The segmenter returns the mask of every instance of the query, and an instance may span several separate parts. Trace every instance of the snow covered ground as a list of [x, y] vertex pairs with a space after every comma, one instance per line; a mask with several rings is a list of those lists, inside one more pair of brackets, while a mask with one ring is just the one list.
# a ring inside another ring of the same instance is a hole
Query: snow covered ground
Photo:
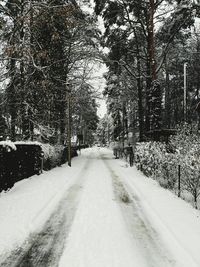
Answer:
[[22, 262], [20, 266], [28, 267], [33, 266], [107, 267], [166, 267], [170, 266], [179, 267], [195, 267], [200, 266], [200, 212], [193, 209], [190, 205], [159, 186], [155, 181], [145, 177], [133, 167], [131, 169], [124, 161], [114, 159], [111, 151], [105, 148], [93, 148], [82, 151], [81, 156], [72, 160], [72, 168], [64, 165], [38, 176], [34, 176], [26, 180], [19, 182], [8, 193], [1, 193], [0, 198], [0, 266], [19, 266], [19, 261]]
[[47, 172], [44, 172], [41, 176], [35, 175], [28, 179], [23, 180], [15, 184], [15, 185], [10, 191], [5, 193], [3, 191], [0, 195], [0, 262], [5, 258], [10, 251], [17, 247], [20, 247], [33, 233], [38, 232], [43, 228], [46, 222], [66, 192], [73, 184], [83, 171], [88, 162], [87, 159], [75, 158], [73, 161], [73, 168], [70, 168], [66, 165], [59, 167]]

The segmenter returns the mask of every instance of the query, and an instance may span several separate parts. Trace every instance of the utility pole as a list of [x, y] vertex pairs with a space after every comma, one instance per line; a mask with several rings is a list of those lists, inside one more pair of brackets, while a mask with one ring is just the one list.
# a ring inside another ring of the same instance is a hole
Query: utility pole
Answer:
[[66, 88], [68, 99], [67, 97], [68, 109], [68, 116], [67, 131], [67, 135], [68, 143], [67, 141], [68, 153], [68, 166], [71, 167], [71, 84], [69, 84], [66, 80]]
[[187, 118], [187, 64], [185, 61], [184, 66], [184, 122], [186, 122]]

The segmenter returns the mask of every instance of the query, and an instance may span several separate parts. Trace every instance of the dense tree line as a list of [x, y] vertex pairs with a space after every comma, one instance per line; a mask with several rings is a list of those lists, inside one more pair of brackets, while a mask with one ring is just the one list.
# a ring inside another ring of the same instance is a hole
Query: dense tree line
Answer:
[[149, 139], [157, 140], [161, 139], [161, 135], [167, 133], [169, 129], [173, 129], [184, 120], [184, 94], [183, 89], [184, 85], [183, 66], [187, 61], [187, 118], [185, 118], [188, 122], [197, 121], [197, 116], [196, 107], [199, 101], [199, 78], [200, 36], [199, 20], [196, 24], [197, 19], [200, 15], [200, 10], [199, 1], [185, 0], [144, 0], [139, 1], [133, 0], [116, 0], [112, 1], [106, 0], [103, 1], [95, 0], [95, 10], [96, 14], [102, 16], [104, 21], [105, 31], [102, 40], [102, 44], [108, 48], [108, 53], [104, 59], [109, 70], [105, 77], [107, 81], [107, 85], [104, 92], [107, 97], [109, 111], [112, 117], [114, 127], [112, 133], [114, 139], [117, 140], [126, 138], [130, 132], [138, 133], [140, 141]]
[[[82, 135], [85, 140], [92, 140], [92, 132], [96, 129], [98, 121], [96, 104], [93, 87], [88, 83], [94, 59], [101, 57], [109, 69], [105, 76], [107, 83], [104, 94], [107, 98], [108, 104], [109, 120], [105, 117], [99, 128], [103, 125], [109, 125], [109, 131], [108, 136], [115, 140], [124, 140], [132, 133], [138, 136], [140, 141], [150, 139], [159, 140], [163, 134], [172, 129], [185, 120], [190, 123], [198, 120], [197, 108], [199, 101], [199, 92], [200, 86], [199, 75], [200, 39], [197, 19], [200, 15], [199, 1], [185, 0], [140, 0], [95, 0], [94, 15], [87, 14], [78, 3], [90, 1], [60, 0], [3, 0], [0, 6], [1, 77], [0, 104], [0, 135], [23, 139], [33, 139], [36, 130], [45, 140], [64, 144], [66, 137], [68, 101], [70, 97], [73, 123], [72, 131], [74, 135]], [[187, 62], [187, 114], [184, 118], [184, 91], [183, 66]], [[105, 31], [101, 37], [96, 24], [96, 16], [102, 16], [104, 23]], [[103, 47], [107, 47], [109, 52], [102, 56], [99, 51], [99, 41]]]
[[[94, 60], [98, 53], [98, 46], [99, 30], [97, 29], [95, 17], [83, 11], [75, 0], [39, 0], [7, 0], [1, 1], [0, 10], [0, 19], [1, 27], [0, 31], [1, 53], [1, 79], [0, 102], [0, 135], [4, 136], [10, 136], [12, 140], [19, 139], [33, 139], [36, 131], [41, 135], [43, 140], [59, 143], [64, 143], [66, 139], [67, 115], [67, 104], [70, 96], [71, 102], [72, 129], [74, 134], [79, 134], [83, 132], [85, 136], [95, 129], [98, 121], [97, 112], [97, 105], [94, 96], [93, 88], [87, 83], [90, 76], [90, 70]], [[79, 120], [84, 127], [78, 127]], [[86, 106], [82, 98], [87, 99], [87, 104]]]

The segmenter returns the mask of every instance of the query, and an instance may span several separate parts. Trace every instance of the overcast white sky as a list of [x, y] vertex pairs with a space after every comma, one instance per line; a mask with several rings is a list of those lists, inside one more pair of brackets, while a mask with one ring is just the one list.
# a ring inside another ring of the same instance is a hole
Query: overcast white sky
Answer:
[[[106, 84], [106, 80], [103, 78], [103, 74], [107, 71], [107, 69], [105, 65], [101, 65], [103, 66], [97, 71], [99, 72], [97, 72], [95, 77], [98, 76], [99, 78], [94, 80], [94, 84], [93, 86], [99, 90], [100, 93], [101, 91], [101, 94], [104, 89]], [[98, 112], [98, 116], [102, 118], [106, 113], [107, 111], [106, 106], [106, 102], [104, 98], [103, 100], [103, 95], [101, 95], [102, 97], [102, 99], [98, 99], [97, 101], [99, 105]]]
[[[98, 64], [97, 66], [97, 70], [95, 67], [94, 74], [94, 78], [91, 82], [92, 86], [100, 92], [102, 93], [103, 90], [106, 84], [106, 82], [104, 78], [103, 79], [103, 75], [107, 70], [106, 66], [107, 65], [103, 64], [98, 68]], [[106, 102], [104, 98], [103, 100], [103, 95], [101, 95], [102, 97], [102, 99], [98, 99], [97, 101], [99, 105], [98, 112], [98, 116], [102, 118], [106, 113], [107, 111], [106, 106]], [[86, 10], [88, 12], [92, 13], [93, 11], [94, 4], [93, 0], [90, 0], [91, 7], [86, 4], [82, 5], [82, 8]], [[102, 18], [99, 17], [98, 22], [99, 20], [99, 27], [101, 31], [104, 31], [103, 21]], [[83, 0], [79, 1], [82, 2], [82, 1]]]

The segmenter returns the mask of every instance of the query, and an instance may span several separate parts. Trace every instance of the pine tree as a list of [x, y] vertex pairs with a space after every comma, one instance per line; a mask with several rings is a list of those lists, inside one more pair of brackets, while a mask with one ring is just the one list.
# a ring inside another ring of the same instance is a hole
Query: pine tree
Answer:
[[[179, 34], [181, 30], [191, 26], [194, 22], [196, 4], [189, 0], [170, 2], [172, 1], [157, 1], [153, 0], [143, 1], [105, 1], [95, 1], [96, 5], [95, 9], [97, 14], [102, 14], [106, 30], [104, 35], [105, 43], [112, 51], [116, 43], [114, 36], [118, 36], [119, 31], [123, 32], [120, 40], [122, 45], [132, 43], [132, 47], [117, 56], [122, 55], [118, 58], [112, 59], [115, 65], [118, 64], [127, 71], [127, 75], [131, 76], [137, 81], [139, 117], [140, 127], [140, 135], [142, 140], [143, 122], [143, 115], [144, 103], [146, 107], [145, 118], [145, 129], [146, 133], [152, 139], [158, 140], [162, 126], [162, 104], [163, 92], [160, 81], [161, 71], [172, 44], [175, 39]], [[160, 27], [157, 29], [154, 24], [160, 22]], [[145, 84], [146, 90], [145, 95], [142, 88]]]

